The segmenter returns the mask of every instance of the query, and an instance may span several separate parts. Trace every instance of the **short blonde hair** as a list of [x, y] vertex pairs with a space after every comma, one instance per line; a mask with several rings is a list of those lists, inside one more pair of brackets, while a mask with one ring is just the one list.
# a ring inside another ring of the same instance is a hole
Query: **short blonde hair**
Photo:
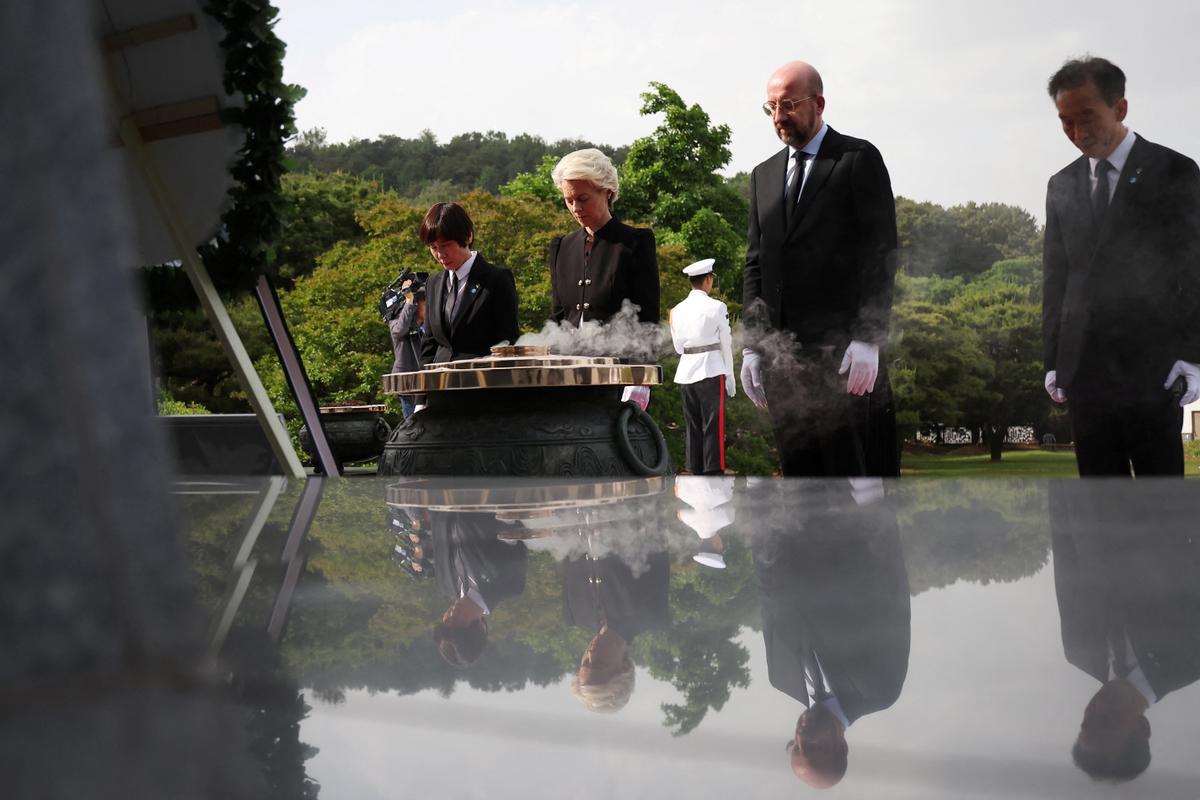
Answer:
[[582, 684], [577, 673], [572, 679], [571, 688], [572, 694], [580, 704], [590, 711], [598, 713], [615, 713], [627, 704], [633, 692], [635, 684], [635, 667], [627, 655], [623, 664], [622, 671], [603, 684]]
[[552, 181], [561, 190], [563, 182], [569, 180], [587, 180], [601, 189], [612, 191], [612, 203], [619, 197], [619, 181], [617, 171], [610, 158], [601, 151], [594, 148], [588, 148], [569, 153], [560, 160], [552, 171]]

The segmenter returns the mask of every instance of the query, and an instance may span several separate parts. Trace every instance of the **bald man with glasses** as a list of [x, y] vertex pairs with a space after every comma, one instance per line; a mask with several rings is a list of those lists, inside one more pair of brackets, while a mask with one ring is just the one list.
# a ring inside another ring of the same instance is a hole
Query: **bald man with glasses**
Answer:
[[783, 65], [769, 78], [764, 109], [786, 147], [755, 168], [751, 177], [750, 215], [743, 295], [746, 327], [741, 378], [746, 393], [757, 406], [770, 412], [784, 476], [898, 476], [899, 452], [888, 374], [882, 353], [888, 334], [897, 252], [895, 204], [886, 167], [878, 150], [867, 141], [842, 135], [823, 122], [825, 103], [822, 78], [811, 65], [797, 61]]

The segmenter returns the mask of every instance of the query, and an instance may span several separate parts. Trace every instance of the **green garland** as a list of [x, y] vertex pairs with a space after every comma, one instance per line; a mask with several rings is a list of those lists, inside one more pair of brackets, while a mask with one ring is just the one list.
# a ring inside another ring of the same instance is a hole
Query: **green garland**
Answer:
[[249, 288], [262, 273], [273, 277], [277, 244], [287, 212], [280, 192], [282, 175], [288, 170], [284, 144], [295, 134], [294, 104], [306, 94], [302, 87], [283, 82], [283, 59], [287, 46], [273, 33], [278, 11], [268, 0], [210, 0], [203, 10], [221, 23], [226, 33], [220, 44], [225, 56], [224, 88], [227, 93], [241, 93], [245, 105], [228, 111], [227, 121], [243, 126], [245, 141], [230, 172], [236, 183], [228, 192], [235, 202], [222, 218], [222, 228], [213, 243], [198, 248], [218, 289]]

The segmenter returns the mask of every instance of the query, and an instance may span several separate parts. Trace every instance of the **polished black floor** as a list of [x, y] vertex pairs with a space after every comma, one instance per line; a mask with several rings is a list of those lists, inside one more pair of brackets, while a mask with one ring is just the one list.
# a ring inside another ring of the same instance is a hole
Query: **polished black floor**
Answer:
[[276, 795], [339, 798], [758, 798], [814, 793], [804, 782], [843, 797], [1200, 797], [1200, 484], [1171, 481], [956, 482], [804, 481], [687, 478], [600, 482], [393, 481], [357, 477], [338, 481], [232, 480], [179, 481], [175, 486], [219, 682], [248, 720], [248, 746]]

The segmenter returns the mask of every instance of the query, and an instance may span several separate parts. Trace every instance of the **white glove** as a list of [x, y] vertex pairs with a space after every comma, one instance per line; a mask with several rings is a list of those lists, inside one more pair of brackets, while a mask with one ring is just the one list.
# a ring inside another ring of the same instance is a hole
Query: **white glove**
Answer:
[[727, 374], [725, 382], [726, 386], [725, 387], [727, 396], [732, 399], [736, 394], [736, 382], [734, 378], [731, 374]]
[[855, 340], [849, 345], [842, 360], [838, 374], [843, 375], [849, 371], [849, 377], [847, 383], [847, 393], [859, 396], [873, 392], [878, 372], [879, 348], [875, 345]]
[[644, 411], [647, 407], [650, 399], [650, 386], [639, 385], [637, 386], [628, 386], [624, 387], [622, 398], [622, 402], [632, 402], [638, 406]]
[[756, 407], [765, 409], [767, 405], [762, 379], [759, 354], [751, 350], [743, 350], [743, 362], [740, 373], [741, 383], [746, 394]]
[[427, 404], [415, 404], [413, 413], [415, 414], [425, 409]]
[[1186, 384], [1185, 391], [1180, 401], [1180, 407], [1186, 406], [1200, 398], [1200, 365], [1180, 360], [1176, 360], [1164, 384], [1164, 389], [1169, 389], [1172, 383], [1180, 376], [1184, 377]]
[[1056, 403], [1065, 403], [1067, 398], [1064, 391], [1057, 387], [1056, 378], [1056, 370], [1051, 370], [1046, 373], [1044, 381], [1044, 386], [1051, 399]]

